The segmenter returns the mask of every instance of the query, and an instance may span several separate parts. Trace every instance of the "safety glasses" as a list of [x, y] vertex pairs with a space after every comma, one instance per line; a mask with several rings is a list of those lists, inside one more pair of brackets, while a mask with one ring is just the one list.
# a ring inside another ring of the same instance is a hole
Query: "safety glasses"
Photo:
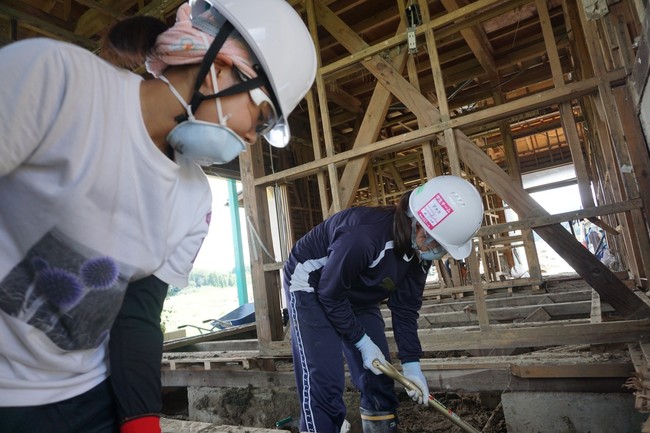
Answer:
[[[270, 98], [259, 86], [248, 90], [251, 99], [256, 106], [261, 110], [256, 125], [256, 133], [261, 135], [269, 132], [278, 121], [278, 116], [273, 103]], [[242, 82], [248, 81], [252, 78], [233, 65], [233, 69]]]

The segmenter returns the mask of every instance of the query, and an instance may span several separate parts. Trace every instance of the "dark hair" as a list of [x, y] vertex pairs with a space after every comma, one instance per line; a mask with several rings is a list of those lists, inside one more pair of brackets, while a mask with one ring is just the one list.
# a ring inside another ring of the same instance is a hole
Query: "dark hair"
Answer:
[[102, 44], [100, 56], [111, 63], [117, 66], [131, 69], [140, 66], [144, 63], [146, 56], [150, 54], [155, 46], [156, 40], [159, 35], [168, 29], [168, 25], [156, 18], [148, 16], [135, 16], [119, 22], [112, 27], [104, 38]]
[[411, 217], [408, 216], [409, 208], [409, 199], [412, 191], [409, 191], [402, 196], [395, 209], [395, 215], [393, 225], [394, 249], [398, 256], [411, 253], [413, 248], [411, 243], [412, 231], [412, 222]]

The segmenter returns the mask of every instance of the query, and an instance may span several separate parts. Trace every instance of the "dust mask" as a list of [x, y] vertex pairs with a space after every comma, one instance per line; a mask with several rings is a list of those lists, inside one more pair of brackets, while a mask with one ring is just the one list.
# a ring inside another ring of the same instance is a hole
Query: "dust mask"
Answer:
[[415, 219], [412, 219], [412, 246], [421, 261], [425, 260], [428, 261], [433, 261], [438, 260], [445, 256], [447, 253], [446, 249], [442, 246], [438, 245], [434, 247], [430, 247], [428, 246], [436, 240], [430, 235], [428, 233], [425, 240], [425, 244], [429, 250], [425, 251], [421, 251], [419, 246], [417, 244], [417, 223]]
[[[220, 100], [216, 100], [217, 108], [220, 124], [202, 121], [195, 118], [191, 108], [185, 101], [174, 87], [162, 74], [160, 79], [167, 84], [174, 95], [184, 107], [187, 113], [187, 119], [181, 122], [169, 132], [166, 139], [170, 146], [178, 153], [202, 166], [208, 166], [214, 164], [225, 164], [236, 158], [245, 148], [245, 143], [234, 131], [226, 126], [226, 119], [222, 116]], [[216, 87], [216, 77], [213, 77], [213, 81]]]

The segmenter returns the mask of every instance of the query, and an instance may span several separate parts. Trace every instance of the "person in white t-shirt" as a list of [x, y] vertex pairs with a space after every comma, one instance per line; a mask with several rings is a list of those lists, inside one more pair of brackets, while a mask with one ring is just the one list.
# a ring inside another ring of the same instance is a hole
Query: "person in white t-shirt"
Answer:
[[[0, 382], [0, 433], [103, 433], [159, 433], [161, 345], [160, 313], [169, 284], [183, 288], [210, 223], [211, 193], [201, 166], [229, 162], [262, 134], [273, 146], [284, 147], [290, 138], [287, 117], [310, 88], [316, 71], [315, 48], [301, 17], [283, 0], [192, 0], [178, 9], [176, 23], [170, 28], [152, 17], [134, 17], [118, 24], [108, 33], [101, 57], [71, 44], [43, 38], [19, 41], [0, 48]], [[144, 62], [154, 78], [145, 80], [128, 69]]]

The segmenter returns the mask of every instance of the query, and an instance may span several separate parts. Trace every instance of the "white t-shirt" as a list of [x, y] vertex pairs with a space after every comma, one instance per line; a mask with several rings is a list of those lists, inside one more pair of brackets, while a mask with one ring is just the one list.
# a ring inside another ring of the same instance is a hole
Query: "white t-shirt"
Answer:
[[201, 167], [177, 154], [175, 162], [166, 157], [149, 138], [141, 113], [139, 90], [142, 78], [128, 71], [118, 69], [78, 46], [46, 39], [32, 39], [14, 43], [0, 49], [0, 406], [39, 405], [66, 399], [89, 390], [107, 377], [106, 349], [108, 333], [120, 307], [128, 282], [153, 274], [165, 282], [181, 287], [186, 285], [189, 272], [208, 229], [212, 194]]

